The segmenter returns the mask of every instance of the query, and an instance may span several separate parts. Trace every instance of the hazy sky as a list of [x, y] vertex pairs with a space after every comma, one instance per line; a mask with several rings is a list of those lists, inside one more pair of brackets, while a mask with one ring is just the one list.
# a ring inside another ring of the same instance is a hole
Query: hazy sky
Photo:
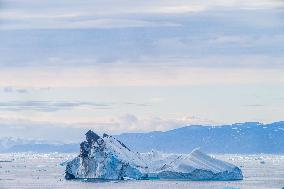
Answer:
[[38, 135], [54, 132], [56, 127], [88, 127], [101, 132], [105, 131], [115, 133], [133, 131], [166, 130], [189, 124], [225, 124], [250, 121], [270, 122], [284, 120], [284, 1], [280, 0], [203, 0], [146, 0], [142, 1], [124, 0], [106, 0], [102, 1], [92, 0], [0, 0], [0, 137], [11, 135], [34, 137], [21, 132], [23, 128], [28, 128]]

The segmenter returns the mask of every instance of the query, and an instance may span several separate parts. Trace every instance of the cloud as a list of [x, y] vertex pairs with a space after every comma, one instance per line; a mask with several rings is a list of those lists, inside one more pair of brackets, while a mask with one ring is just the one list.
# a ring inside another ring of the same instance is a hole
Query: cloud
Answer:
[[163, 118], [156, 116], [157, 117], [152, 117], [142, 118], [132, 114], [127, 114], [112, 119], [112, 125], [115, 127], [110, 127], [111, 131], [120, 133], [124, 131], [125, 130], [127, 130], [127, 132], [135, 132], [156, 131], [165, 131], [179, 127], [181, 127], [187, 125], [196, 125], [194, 124], [209, 125], [215, 124], [217, 123], [212, 120], [205, 119], [195, 116], [187, 116], [171, 118]]
[[180, 26], [180, 25], [176, 23], [166, 22], [157, 22], [145, 20], [130, 19], [126, 19], [120, 18], [122, 19], [112, 18], [94, 18], [92, 19], [82, 20], [78, 21], [74, 20], [73, 21], [67, 20], [60, 20], [56, 21], [56, 20], [49, 22], [44, 22], [41, 20], [29, 20], [25, 21], [20, 24], [16, 22], [16, 23], [7, 24], [6, 26], [0, 28], [0, 30], [6, 30], [29, 29], [102, 29], [125, 28], [130, 28], [153, 27], [176, 27]]
[[[159, 64], [161, 66], [165, 65], [195, 67], [262, 67], [276, 68], [283, 67], [283, 53], [284, 34], [283, 9], [268, 9], [267, 4], [276, 4], [280, 2], [256, 1], [231, 1], [227, 2], [223, 1], [189, 1], [143, 2], [138, 4], [128, 1], [119, 2], [117, 7], [106, 8], [109, 3], [101, 3], [97, 1], [83, 3], [74, 1], [68, 2], [68, 6], [64, 6], [65, 0], [60, 3], [44, 1], [42, 6], [35, 1], [30, 1], [31, 5], [36, 4], [33, 8], [27, 7], [20, 11], [18, 7], [27, 6], [15, 0], [11, 9], [5, 9], [0, 12], [1, 22], [1, 28], [25, 28], [26, 30], [1, 31], [0, 40], [0, 67], [38, 67], [42, 66], [59, 67], [82, 67], [102, 65], [111, 66], [116, 63], [126, 67], [130, 64], [138, 66], [142, 64], [150, 66]], [[264, 9], [250, 10], [235, 8], [232, 11], [230, 7], [258, 6], [262, 4]], [[190, 8], [198, 10], [198, 6], [209, 7], [209, 10], [185, 13]], [[59, 10], [46, 11], [53, 6]], [[34, 28], [50, 28], [47, 30], [38, 30]], [[39, 9], [34, 8], [39, 5]]]
[[[223, 64], [223, 59], [218, 62], [218, 60], [211, 59], [211, 61], [216, 61], [216, 68], [204, 68], [181, 66], [161, 66], [157, 65], [148, 67], [147, 65], [139, 66], [130, 66], [113, 65], [84, 68], [65, 68], [61, 69], [45, 68], [36, 68], [0, 70], [0, 86], [3, 84], [22, 88], [27, 87], [34, 87], [38, 88], [45, 87], [83, 87], [106, 86], [192, 86], [238, 84], [280, 84], [284, 83], [283, 72], [284, 70], [279, 68], [272, 69], [266, 68], [222, 68], [218, 67], [218, 64]], [[243, 60], [241, 64], [246, 64]], [[16, 78], [13, 76], [15, 75], [19, 76]], [[241, 61], [240, 57], [237, 61]], [[259, 62], [254, 63], [259, 64]]]
[[28, 93], [29, 92], [28, 89], [22, 88], [7, 87], [4, 87], [3, 90], [3, 92], [8, 93]]
[[[0, 36], [0, 85], [3, 89], [1, 95], [0, 109], [2, 118], [18, 119], [17, 128], [32, 130], [38, 127], [39, 136], [44, 135], [47, 130], [52, 133], [57, 125], [65, 128], [61, 131], [77, 132], [64, 126], [87, 128], [92, 128], [101, 132], [110, 132], [164, 130], [187, 124], [210, 123], [214, 121], [190, 115], [168, 116], [162, 117], [161, 114], [172, 113], [173, 109], [184, 110], [193, 109], [201, 115], [209, 115], [223, 120], [248, 119], [248, 113], [235, 109], [227, 117], [219, 116], [227, 112], [226, 99], [233, 96], [238, 100], [229, 103], [231, 107], [237, 107], [243, 109], [242, 104], [252, 105], [250, 99], [239, 95], [227, 95], [228, 88], [236, 90], [253, 91], [259, 86], [282, 86], [284, 82], [283, 46], [284, 42], [283, 1], [265, 0], [209, 0], [159, 0], [155, 1], [109, 0], [102, 1], [96, 0], [57, 0], [2, 0], [0, 15], [1, 19]], [[186, 94], [182, 88], [174, 92], [179, 94], [177, 99], [166, 98], [159, 92], [151, 91], [149, 86], [167, 88], [166, 93], [179, 86], [201, 86], [211, 88], [194, 95], [201, 97], [191, 103], [187, 96], [179, 98], [180, 94]], [[109, 92], [99, 94], [78, 91], [83, 88], [98, 87], [116, 87], [110, 91], [123, 90], [118, 94]], [[279, 103], [278, 109], [262, 111], [263, 115], [255, 113], [258, 117], [274, 119], [282, 116]], [[204, 102], [203, 93], [208, 101], [220, 103], [220, 111], [212, 111], [208, 104], [201, 106]], [[92, 102], [93, 94], [98, 101], [118, 98], [119, 104]], [[127, 90], [128, 86], [138, 86], [136, 91], [147, 89], [138, 95], [133, 95]], [[73, 96], [79, 101], [61, 100], [65, 97]], [[47, 91], [51, 86], [62, 90], [59, 92]], [[223, 92], [215, 96], [211, 89]], [[281, 95], [275, 87], [271, 91]], [[194, 104], [191, 108], [186, 107], [187, 103]], [[168, 108], [175, 100], [179, 102]], [[67, 93], [73, 89], [75, 94]], [[245, 89], [238, 86], [250, 86]], [[5, 131], [4, 125], [0, 133]], [[14, 120], [9, 120], [9, 125]], [[126, 115], [119, 114], [130, 113]]]
[[[179, 118], [165, 119], [158, 117], [147, 117], [149, 118], [138, 117], [132, 114], [127, 114], [120, 116], [113, 116], [108, 118], [104, 117], [103, 119], [94, 120], [88, 123], [75, 123], [69, 124], [57, 122], [39, 121], [34, 121], [23, 119], [14, 119], [0, 118], [0, 137], [14, 137], [45, 140], [53, 141], [74, 142], [78, 142], [83, 139], [84, 134], [87, 130], [91, 129], [101, 134], [105, 132], [112, 134], [116, 134], [128, 132], [137, 132], [160, 131], [165, 131], [179, 127], [187, 125], [196, 124], [200, 124], [207, 125], [214, 124], [214, 122], [194, 116], [187, 116]], [[28, 130], [32, 131], [34, 132], [23, 132]]]
[[57, 142], [65, 142], [67, 143], [80, 142], [83, 138], [88, 128], [80, 128], [64, 124], [55, 123], [57, 124], [38, 122], [34, 122], [26, 120], [8, 120], [0, 119], [0, 139], [5, 137], [9, 137], [25, 139], [32, 139], [44, 141]]
[[[183, 25], [180, 27], [171, 27], [166, 29], [161, 27], [142, 29], [137, 28], [97, 29], [71, 30], [41, 30], [1, 31], [0, 40], [0, 66], [6, 68], [29, 67], [83, 67], [103, 65], [107, 67], [115, 64], [123, 66], [143, 65], [147, 66], [158, 65], [163, 66], [165, 65], [195, 67], [265, 67], [274, 68], [283, 66], [284, 34], [283, 35], [284, 27], [281, 16], [278, 17], [279, 22], [269, 19], [273, 13], [251, 13], [239, 19], [235, 18], [227, 13], [223, 13], [220, 20], [218, 16], [189, 16], [179, 17], [174, 20], [162, 21]], [[266, 24], [271, 26], [259, 26], [255, 24], [261, 14], [268, 20], [261, 21], [262, 25]], [[258, 18], [252, 19], [250, 14]], [[224, 17], [231, 17], [226, 20], [222, 19]], [[242, 21], [249, 18], [252, 21]], [[232, 20], [236, 21], [232, 25]], [[206, 27], [209, 25], [213, 27]]]
[[129, 102], [125, 102], [124, 105], [131, 105], [139, 107], [148, 107], [153, 105], [147, 103], [143, 103]]
[[55, 101], [57, 102], [49, 101], [10, 101], [6, 102], [0, 102], [0, 111], [33, 111], [48, 112], [52, 112], [62, 110], [67, 110], [76, 108], [81, 107], [89, 107], [97, 109], [107, 109], [111, 108], [111, 104], [101, 103], [86, 102], [76, 101], [71, 101], [73, 102], [67, 101]]
[[254, 107], [252, 108], [257, 107], [255, 108], [259, 107], [263, 107], [267, 105], [261, 104], [247, 104], [243, 106], [248, 107]]
[[[273, 9], [283, 8], [283, 1], [279, 0], [253, 0], [249, 1], [239, 0], [226, 1], [222, 0], [202, 1], [195, 0], [191, 1], [172, 1], [168, 0], [164, 1], [160, 0], [156, 1], [134, 2], [129, 0], [123, 1], [116, 1], [112, 0], [108, 1], [84, 1], [84, 3], [73, 0], [63, 0], [59, 2], [43, 0], [40, 4], [36, 1], [32, 0], [26, 1], [24, 3], [20, 0], [1, 0], [2, 5], [0, 14], [1, 20], [1, 29], [45, 29], [50, 28], [56, 29], [89, 28], [112, 28], [135, 27], [171, 26], [175, 26], [177, 23], [166, 22], [162, 20], [157, 20], [161, 15], [165, 16], [169, 15], [190, 14], [205, 13], [211, 11], [242, 10], [247, 9], [252, 10]], [[113, 3], [117, 6], [108, 6]], [[141, 19], [134, 18], [138, 16]]]

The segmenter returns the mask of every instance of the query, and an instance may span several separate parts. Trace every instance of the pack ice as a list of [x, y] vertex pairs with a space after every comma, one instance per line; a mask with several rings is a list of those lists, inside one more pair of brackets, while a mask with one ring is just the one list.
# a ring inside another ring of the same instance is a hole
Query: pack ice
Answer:
[[186, 180], [242, 180], [243, 178], [242, 171], [236, 166], [226, 162], [218, 160], [203, 153], [197, 149], [193, 150], [190, 154], [186, 155], [164, 154], [154, 151], [142, 154], [131, 150], [124, 144], [112, 136], [105, 134], [101, 137], [92, 131], [91, 130], [86, 133], [86, 140], [80, 144], [80, 155], [67, 163], [65, 173], [65, 177], [67, 180], [74, 179], [97, 179], [118, 180], [133, 179], [137, 180], [146, 179], [163, 179]]

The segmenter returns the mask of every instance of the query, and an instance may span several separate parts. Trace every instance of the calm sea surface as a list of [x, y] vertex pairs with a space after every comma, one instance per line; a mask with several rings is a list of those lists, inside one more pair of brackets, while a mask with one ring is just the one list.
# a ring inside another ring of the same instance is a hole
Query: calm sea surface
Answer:
[[182, 188], [191, 189], [281, 189], [284, 185], [284, 155], [214, 155], [218, 158], [232, 163], [241, 167], [245, 178], [243, 181], [223, 182], [216, 181], [212, 182], [180, 181], [131, 181], [95, 183], [75, 181], [64, 181], [64, 166], [59, 165], [63, 162], [75, 156], [75, 154], [57, 154], [59, 153], [45, 154], [19, 153], [17, 154], [0, 154], [0, 189], [15, 189], [19, 188], [28, 189], [101, 189], [105, 188], [116, 189], [184, 189]]

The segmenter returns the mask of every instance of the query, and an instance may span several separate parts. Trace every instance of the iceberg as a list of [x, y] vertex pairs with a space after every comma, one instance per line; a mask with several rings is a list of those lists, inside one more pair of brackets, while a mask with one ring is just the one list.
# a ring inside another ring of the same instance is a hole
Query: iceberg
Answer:
[[143, 170], [147, 169], [146, 163], [144, 161], [137, 152], [133, 152], [121, 142], [113, 137], [106, 134], [104, 134], [102, 138], [92, 131], [88, 131], [86, 134], [86, 140], [80, 144], [80, 155], [71, 161], [67, 163], [66, 167], [65, 176], [66, 179], [84, 179], [88, 178], [93, 179], [123, 180], [124, 178], [139, 179], [144, 178]]
[[105, 134], [102, 137], [90, 130], [86, 134], [86, 141], [83, 141], [80, 145], [80, 154], [66, 164], [65, 177], [67, 180], [76, 179], [92, 179], [115, 180], [136, 180], [149, 179], [200, 180], [239, 180], [243, 179], [242, 171], [236, 166], [231, 164], [214, 158], [205, 154], [198, 149], [193, 150], [190, 154], [186, 155], [169, 154], [165, 154], [155, 151], [144, 154], [136, 152], [130, 149], [123, 143], [112, 136]]
[[[242, 180], [243, 178], [242, 171], [236, 166], [231, 164], [214, 158], [202, 152], [198, 149], [194, 149], [189, 155], [181, 155], [177, 157], [174, 155], [169, 156], [164, 160], [170, 160], [176, 157], [173, 161], [169, 162], [170, 161], [165, 161], [164, 165], [160, 168], [155, 171], [159, 179], [170, 179], [193, 180], [224, 180], [222, 181], [231, 180]], [[155, 164], [156, 161], [151, 163]]]

